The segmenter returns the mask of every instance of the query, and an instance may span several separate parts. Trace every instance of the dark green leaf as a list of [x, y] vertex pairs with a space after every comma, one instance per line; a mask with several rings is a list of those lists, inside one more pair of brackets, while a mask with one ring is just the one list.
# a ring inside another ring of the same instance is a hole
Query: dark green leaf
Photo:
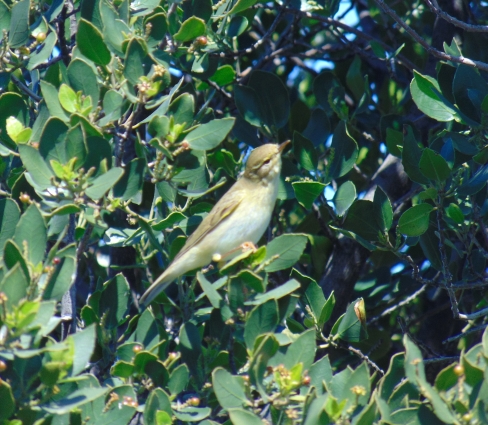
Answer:
[[106, 328], [111, 329], [115, 328], [125, 321], [129, 306], [132, 302], [128, 282], [122, 274], [117, 274], [116, 276], [104, 284], [101, 295], [99, 308], [104, 316], [104, 323]]
[[318, 156], [316, 151], [311, 141], [297, 132], [295, 132], [293, 138], [293, 150], [295, 157], [298, 161], [302, 168], [308, 171], [312, 171], [316, 170], [318, 163]]
[[180, 348], [182, 359], [188, 366], [191, 372], [192, 373], [196, 373], [200, 361], [200, 357], [202, 353], [202, 343], [200, 334], [197, 327], [192, 322], [187, 322], [181, 327], [179, 335], [180, 343]]
[[309, 370], [312, 365], [315, 355], [316, 348], [315, 335], [315, 329], [309, 329], [300, 335], [287, 349], [283, 362], [284, 366], [289, 370], [295, 365], [302, 362], [304, 370]]
[[29, 283], [25, 274], [22, 270], [21, 266], [18, 262], [13, 268], [4, 275], [2, 280], [0, 283], [0, 292], [3, 292], [7, 298], [5, 304], [9, 310], [14, 306], [18, 306], [21, 300], [26, 297]]
[[40, 85], [41, 89], [44, 100], [51, 116], [56, 117], [62, 120], [62, 121], [66, 122], [70, 119], [67, 114], [61, 105], [58, 96], [58, 92], [57, 88], [45, 80], [41, 80]]
[[428, 184], [429, 180], [422, 174], [419, 167], [419, 163], [422, 155], [422, 152], [415, 138], [412, 128], [409, 125], [407, 128], [407, 133], [404, 137], [403, 147], [402, 154], [402, 163], [409, 178], [414, 181], [421, 184]]
[[142, 187], [145, 169], [146, 167], [146, 162], [144, 158], [136, 158], [127, 165], [123, 175], [114, 186], [113, 191], [115, 197], [119, 197], [125, 200], [132, 200], [133, 203], [139, 203], [134, 199]]
[[10, 149], [15, 150], [17, 144], [8, 135], [6, 129], [6, 120], [12, 116], [22, 123], [25, 127], [29, 123], [28, 110], [22, 96], [16, 93], [8, 92], [0, 95], [0, 140]]
[[450, 175], [451, 171], [446, 161], [441, 155], [434, 151], [428, 148], [425, 148], [421, 156], [419, 164], [419, 168], [423, 175], [432, 180], [439, 182], [445, 181]]
[[80, 19], [76, 36], [77, 46], [80, 50], [81, 53], [96, 64], [104, 66], [109, 64], [111, 59], [111, 54], [103, 40], [103, 36], [96, 26], [84, 19]]
[[393, 212], [392, 207], [390, 201], [388, 197], [381, 187], [377, 186], [375, 193], [373, 202], [375, 214], [375, 218], [378, 225], [383, 232], [387, 232], [391, 227], [393, 220]]
[[2, 400], [2, 409], [0, 409], [0, 421], [6, 421], [14, 414], [16, 406], [15, 400], [12, 391], [11, 387], [6, 381], [2, 380], [0, 382], [0, 400]]
[[171, 374], [168, 384], [168, 388], [172, 395], [176, 395], [184, 391], [189, 382], [189, 372], [188, 368], [184, 363], [175, 368]]
[[358, 147], [356, 142], [348, 133], [345, 121], [340, 121], [335, 129], [332, 141], [330, 154], [329, 155], [329, 163], [327, 169], [327, 179], [329, 182], [348, 173], [353, 168], [358, 156]]
[[375, 220], [370, 219], [376, 215], [376, 210], [373, 202], [365, 200], [356, 200], [349, 209], [348, 213], [343, 225], [344, 228], [355, 233], [356, 234], [369, 241], [377, 241], [379, 233], [382, 233], [382, 229]]
[[463, 223], [465, 218], [463, 213], [460, 207], [454, 203], [450, 203], [448, 207], [446, 208], [446, 212], [447, 216], [453, 220], [458, 224], [462, 224]]
[[229, 414], [233, 425], [262, 425], [263, 421], [257, 416], [251, 412], [247, 411], [248, 410], [234, 408], [229, 410]]

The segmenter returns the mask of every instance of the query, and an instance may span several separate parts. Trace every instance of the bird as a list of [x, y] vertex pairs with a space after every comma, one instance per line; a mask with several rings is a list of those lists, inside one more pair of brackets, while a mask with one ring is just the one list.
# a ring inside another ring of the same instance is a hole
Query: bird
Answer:
[[227, 254], [239, 251], [239, 247], [249, 243], [253, 246], [257, 243], [268, 227], [278, 194], [279, 179], [281, 170], [281, 155], [290, 142], [289, 140], [281, 144], [265, 144], [254, 149], [249, 155], [244, 172], [233, 185], [216, 204], [186, 241], [183, 247], [163, 273], [152, 284], [140, 298], [139, 303], [142, 307], [148, 306], [166, 287], [180, 276], [190, 271], [201, 268], [211, 263], [212, 259], [221, 258]]

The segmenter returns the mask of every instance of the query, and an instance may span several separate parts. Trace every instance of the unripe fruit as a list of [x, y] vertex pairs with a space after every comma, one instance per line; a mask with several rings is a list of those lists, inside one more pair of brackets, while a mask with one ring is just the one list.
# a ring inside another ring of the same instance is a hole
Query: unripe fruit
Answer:
[[47, 36], [45, 32], [41, 32], [37, 34], [36, 39], [37, 42], [41, 43], [45, 40]]

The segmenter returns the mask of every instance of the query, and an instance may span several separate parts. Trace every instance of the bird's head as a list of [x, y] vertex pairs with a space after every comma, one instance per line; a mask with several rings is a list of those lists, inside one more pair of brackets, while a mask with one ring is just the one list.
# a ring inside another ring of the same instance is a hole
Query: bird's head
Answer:
[[258, 182], [262, 181], [263, 183], [267, 184], [275, 179], [280, 174], [281, 168], [281, 154], [290, 142], [289, 140], [279, 145], [273, 144], [266, 144], [256, 148], [251, 153], [247, 161], [245, 170], [244, 177], [253, 181]]

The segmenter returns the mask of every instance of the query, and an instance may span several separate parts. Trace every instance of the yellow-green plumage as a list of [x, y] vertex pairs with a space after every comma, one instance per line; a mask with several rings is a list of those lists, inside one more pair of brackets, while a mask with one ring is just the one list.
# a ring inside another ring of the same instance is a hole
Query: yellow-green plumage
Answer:
[[255, 149], [250, 155], [243, 175], [216, 204], [194, 232], [187, 240], [184, 246], [163, 274], [161, 274], [140, 299], [140, 304], [147, 305], [175, 279], [189, 271], [203, 267], [210, 263], [215, 254], [223, 255], [234, 250], [246, 242], [257, 243], [264, 233], [269, 223], [277, 197], [279, 177], [281, 168], [281, 154], [288, 142], [281, 145], [267, 144]]

